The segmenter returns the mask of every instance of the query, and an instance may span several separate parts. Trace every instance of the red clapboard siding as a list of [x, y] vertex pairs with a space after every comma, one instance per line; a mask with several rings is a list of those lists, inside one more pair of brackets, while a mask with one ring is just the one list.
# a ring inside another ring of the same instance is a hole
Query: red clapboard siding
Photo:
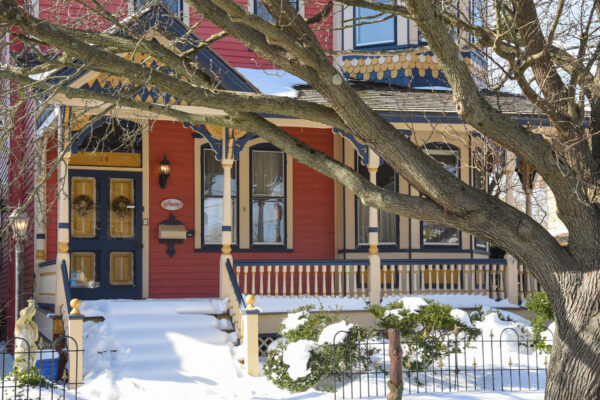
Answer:
[[[219, 285], [219, 252], [194, 252], [193, 239], [186, 239], [183, 244], [175, 246], [176, 254], [171, 258], [166, 255], [166, 245], [158, 243], [158, 224], [169, 216], [169, 212], [161, 209], [159, 204], [162, 199], [174, 197], [184, 201], [184, 209], [174, 212], [177, 219], [184, 223], [188, 230], [194, 229], [194, 167], [193, 140], [191, 132], [177, 123], [163, 122], [156, 122], [150, 134], [150, 170], [152, 171], [150, 181], [150, 222], [149, 293], [150, 297], [212, 297], [218, 295]], [[234, 252], [233, 257], [240, 260], [263, 259], [334, 259], [334, 238], [333, 181], [307, 167], [294, 161], [293, 168], [294, 191], [294, 250], [290, 252]], [[319, 150], [331, 155], [333, 151], [333, 138], [330, 130], [322, 129], [290, 129], [289, 132]], [[156, 168], [165, 153], [171, 162], [172, 174], [168, 181], [166, 189], [161, 189], [158, 183]]]

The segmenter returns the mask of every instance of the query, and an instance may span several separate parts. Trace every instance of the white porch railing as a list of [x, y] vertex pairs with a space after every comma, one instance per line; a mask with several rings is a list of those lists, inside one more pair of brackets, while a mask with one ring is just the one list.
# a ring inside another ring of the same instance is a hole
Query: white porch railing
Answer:
[[270, 260], [268, 261], [234, 261], [233, 268], [235, 276], [242, 293], [272, 297], [303, 297], [318, 296], [349, 297], [366, 299], [368, 294], [366, 284], [368, 277], [368, 260]]

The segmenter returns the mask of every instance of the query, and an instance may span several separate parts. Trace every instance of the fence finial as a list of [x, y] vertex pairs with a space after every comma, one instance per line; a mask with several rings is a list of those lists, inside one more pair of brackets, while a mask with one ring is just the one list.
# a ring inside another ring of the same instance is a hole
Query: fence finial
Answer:
[[77, 299], [78, 298], [73, 298], [70, 303], [70, 305], [72, 308], [70, 315], [80, 315], [79, 307], [81, 306], [81, 300]]
[[250, 294], [246, 296], [247, 309], [252, 309], [256, 308], [254, 306], [255, 300], [255, 296], [251, 294]]

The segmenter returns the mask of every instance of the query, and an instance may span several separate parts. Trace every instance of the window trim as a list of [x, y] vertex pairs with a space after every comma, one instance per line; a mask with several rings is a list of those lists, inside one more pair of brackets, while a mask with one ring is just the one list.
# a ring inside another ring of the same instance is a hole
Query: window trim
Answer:
[[[200, 145], [200, 193], [199, 191], [200, 203], [201, 220], [200, 229], [200, 241], [202, 249], [220, 250], [222, 246], [222, 243], [206, 243], [204, 226], [205, 222], [204, 217], [204, 202], [205, 198], [204, 191], [204, 180], [205, 172], [204, 163], [205, 157], [204, 159], [205, 150], [213, 151], [208, 143], [204, 143]], [[232, 213], [232, 221], [235, 225], [237, 229], [232, 234], [232, 241], [231, 245], [232, 249], [238, 249], [239, 245], [239, 231], [240, 233], [239, 224], [240, 220], [239, 215], [239, 208], [240, 202], [239, 197], [239, 189], [240, 185], [239, 174], [239, 162], [234, 162], [234, 166], [231, 168], [235, 169], [236, 177], [236, 187], [235, 206], [238, 212]], [[209, 196], [215, 198], [219, 196]]]
[[[353, 49], [364, 48], [387, 47], [392, 47], [398, 45], [398, 33], [397, 18], [399, 18], [395, 16], [384, 22], [393, 21], [393, 34], [391, 40], [377, 42], [363, 43], [359, 43], [358, 38], [359, 37], [358, 32], [361, 26], [352, 26], [353, 38]], [[353, 20], [356, 21], [357, 19], [363, 17], [358, 17], [358, 9], [363, 7], [353, 7], [352, 14]]]
[[[249, 219], [249, 243], [251, 249], [272, 250], [280, 250], [288, 248], [288, 178], [288, 165], [287, 154], [270, 143], [259, 143], [249, 147], [249, 163], [248, 167], [249, 173], [249, 179], [248, 183], [249, 189], [248, 197]], [[283, 231], [284, 235], [282, 243], [255, 242], [253, 239], [253, 212], [252, 208], [253, 198], [252, 188], [253, 180], [253, 154], [255, 151], [274, 152], [281, 153], [283, 160], [283, 176], [284, 180], [283, 185], [284, 189], [284, 193], [282, 197], [284, 206], [283, 214], [284, 218]]]
[[[461, 179], [461, 164], [460, 149], [454, 144], [433, 142], [431, 143], [426, 143], [421, 149], [429, 156], [437, 154], [456, 154], [456, 172], [455, 176], [459, 179]], [[428, 248], [455, 248], [462, 249], [462, 230], [454, 228], [451, 229], [457, 229], [458, 237], [458, 243], [444, 243], [440, 242], [426, 243], [424, 239], [423, 228], [424, 230], [424, 221], [420, 220], [420, 245], [421, 249]], [[439, 225], [443, 226], [443, 224], [434, 224]]]
[[[361, 243], [359, 240], [359, 208], [360, 200], [356, 195], [355, 198], [354, 216], [355, 234], [355, 249], [366, 249], [369, 247], [369, 243]], [[399, 228], [400, 223], [399, 216], [395, 215], [395, 242], [382, 242], [378, 241], [378, 247], [381, 249], [394, 250], [399, 248], [400, 234]], [[358, 174], [360, 163], [360, 159], [356, 151], [354, 153], [354, 169]], [[399, 176], [394, 170], [394, 189], [397, 194], [399, 191]], [[379, 223], [381, 210], [378, 210], [378, 233], [381, 232]], [[368, 237], [368, 230], [367, 235]]]

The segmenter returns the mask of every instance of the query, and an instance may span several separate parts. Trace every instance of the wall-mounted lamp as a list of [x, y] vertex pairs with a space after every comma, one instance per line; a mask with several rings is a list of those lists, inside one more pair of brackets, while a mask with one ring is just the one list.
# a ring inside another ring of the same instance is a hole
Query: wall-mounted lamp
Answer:
[[167, 179], [168, 179], [171, 174], [171, 167], [170, 163], [167, 159], [165, 154], [163, 159], [160, 163], [159, 183], [161, 188], [166, 188]]

